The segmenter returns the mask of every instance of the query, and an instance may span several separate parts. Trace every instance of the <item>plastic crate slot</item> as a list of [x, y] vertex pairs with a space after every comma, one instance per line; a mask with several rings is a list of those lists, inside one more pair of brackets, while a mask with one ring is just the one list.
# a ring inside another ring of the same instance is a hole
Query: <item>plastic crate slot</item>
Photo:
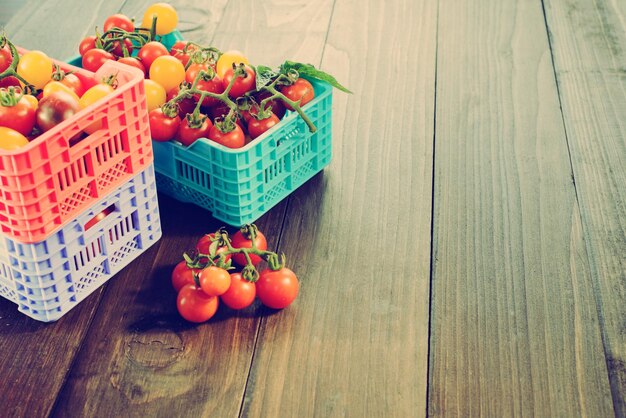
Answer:
[[207, 173], [181, 161], [177, 161], [178, 166], [178, 170], [181, 174], [181, 177], [198, 186], [204, 189], [211, 189], [211, 184], [210, 177]]
[[81, 270], [82, 268], [90, 263], [90, 261], [103, 254], [103, 247], [101, 242], [101, 238], [99, 238], [87, 245], [81, 250], [73, 257], [75, 271]]
[[117, 250], [110, 256], [110, 260], [111, 266], [115, 266], [119, 261], [125, 260], [128, 256], [137, 251], [140, 247], [137, 241], [139, 237], [135, 237], [135, 238], [127, 243]]
[[65, 215], [74, 211], [78, 207], [82, 206], [85, 202], [91, 199], [92, 195], [92, 188], [89, 184], [76, 191], [70, 196], [65, 199], [60, 205], [61, 214]]
[[266, 184], [270, 182], [275, 178], [279, 176], [283, 173], [285, 166], [285, 159], [281, 158], [271, 165], [264, 170], [264, 181]]
[[114, 182], [120, 178], [126, 175], [128, 171], [128, 166], [125, 161], [121, 161], [116, 164], [112, 167], [107, 170], [99, 177], [97, 181], [98, 189], [101, 190], [107, 188]]
[[109, 231], [109, 242], [111, 245], [123, 239], [125, 235], [132, 231], [136, 229], [136, 221], [132, 215], [123, 219], [117, 224], [112, 227]]
[[301, 159], [307, 155], [308, 155], [311, 149], [311, 144], [310, 139], [309, 139], [294, 147], [292, 151], [292, 161], [295, 162], [299, 161]]
[[81, 179], [85, 178], [88, 174], [88, 166], [85, 155], [84, 156], [66, 167], [57, 174], [59, 185], [60, 190], [62, 191], [70, 187], [75, 183]]
[[103, 275], [107, 274], [106, 264], [106, 260], [101, 263], [97, 265], [91, 270], [81, 277], [76, 284], [76, 293], [79, 294], [87, 292], [91, 290], [92, 288], [97, 287], [101, 284], [100, 279]]

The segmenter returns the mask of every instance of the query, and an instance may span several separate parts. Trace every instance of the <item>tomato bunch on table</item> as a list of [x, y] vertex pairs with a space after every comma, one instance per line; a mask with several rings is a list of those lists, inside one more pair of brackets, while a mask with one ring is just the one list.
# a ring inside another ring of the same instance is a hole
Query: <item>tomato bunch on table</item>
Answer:
[[312, 132], [316, 129], [302, 108], [315, 98], [315, 88], [306, 77], [320, 79], [346, 91], [334, 78], [310, 65], [287, 61], [276, 70], [262, 65], [253, 66], [243, 52], [236, 50], [222, 51], [215, 47], [182, 40], [177, 41], [168, 47], [163, 42], [163, 36], [175, 30], [178, 20], [176, 9], [165, 3], [157, 3], [147, 9], [140, 26], [136, 26], [131, 18], [122, 14], [110, 15], [103, 24], [104, 33], [87, 36], [79, 44], [83, 68], [95, 71], [107, 60], [116, 60], [140, 69], [145, 75], [145, 88], [152, 136], [155, 141], [177, 141], [187, 147], [203, 137], [229, 148], [240, 148], [277, 126], [288, 110], [296, 112], [304, 119]]
[[[188, 321], [198, 323], [207, 321], [214, 316], [221, 303], [235, 310], [247, 308], [257, 299], [264, 305], [273, 309], [283, 309], [290, 305], [297, 297], [299, 290], [299, 282], [295, 273], [285, 266], [285, 258], [280, 259], [276, 253], [267, 250], [267, 241], [263, 233], [254, 225], [243, 225], [231, 238], [223, 228], [214, 233], [206, 234], [199, 239], [194, 250], [184, 254], [184, 259], [174, 267], [171, 278], [174, 289], [178, 292], [177, 301], [177, 308], [181, 316]], [[267, 266], [259, 271], [262, 262], [267, 262]]]
[[[32, 140], [63, 122], [101, 98], [113, 92], [115, 83], [114, 77], [99, 84], [96, 80], [84, 75], [62, 70], [57, 64], [42, 51], [31, 51], [20, 53], [14, 45], [4, 36], [0, 36], [0, 149], [9, 150], [17, 149], [26, 145]], [[87, 127], [84, 132], [79, 133], [69, 140], [75, 142], [92, 133], [95, 127]]]

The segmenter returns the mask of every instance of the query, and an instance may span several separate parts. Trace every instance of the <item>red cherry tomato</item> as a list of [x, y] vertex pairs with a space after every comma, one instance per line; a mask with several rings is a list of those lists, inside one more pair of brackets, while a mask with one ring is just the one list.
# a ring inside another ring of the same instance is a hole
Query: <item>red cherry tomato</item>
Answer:
[[[210, 234], [206, 234], [201, 237], [198, 241], [196, 245], [197, 251], [202, 254], [210, 254], [210, 247], [213, 241], [212, 240], [215, 234], [211, 233]], [[216, 256], [228, 250], [228, 246], [224, 245], [220, 246], [216, 249]], [[224, 262], [228, 262], [233, 255], [229, 254], [224, 257]], [[215, 260], [217, 260], [217, 256]]]
[[117, 60], [119, 62], [138, 69], [144, 73], [144, 77], [146, 75], [146, 71], [144, 65], [135, 57], [122, 57]]
[[[224, 90], [220, 79], [216, 76], [212, 79], [207, 81], [200, 79], [196, 85], [197, 90], [205, 91], [217, 94], [221, 94]], [[223, 102], [218, 99], [206, 96], [202, 101], [201, 106], [206, 108], [212, 106], [216, 105]], [[194, 98], [196, 102], [200, 100], [200, 94], [195, 94]]]
[[[289, 86], [285, 86], [281, 88], [281, 92], [289, 99], [293, 101], [297, 101], [301, 99], [300, 104], [301, 107], [315, 98], [314, 88], [308, 80], [302, 78], [298, 78], [295, 83]], [[290, 110], [294, 110], [291, 106], [285, 103], [285, 106]]]
[[102, 49], [92, 49], [85, 52], [82, 59], [82, 67], [92, 72], [96, 72], [107, 60], [115, 60], [115, 56], [113, 54]]
[[266, 118], [262, 119], [257, 119], [253, 117], [249, 120], [247, 126], [249, 135], [253, 139], [258, 137], [280, 122], [280, 119], [272, 113]]
[[235, 149], [243, 147], [245, 144], [245, 135], [241, 127], [236, 123], [234, 129], [228, 132], [223, 132], [219, 127], [215, 126], [212, 127], [208, 135], [208, 138], [226, 147]]
[[[252, 241], [250, 236], [245, 236], [240, 230], [235, 233], [231, 239], [231, 243], [234, 248], [252, 248]], [[267, 240], [263, 233], [257, 230], [255, 240], [255, 246], [261, 250], [267, 250]], [[248, 265], [244, 254], [238, 253], [233, 255], [232, 260], [242, 267]], [[250, 254], [250, 259], [254, 266], [257, 266], [262, 261], [261, 257], [254, 254]]]
[[83, 83], [79, 77], [72, 73], [64, 75], [60, 82], [70, 88], [79, 98], [84, 94], [85, 90]]
[[167, 48], [161, 43], [156, 41], [152, 41], [143, 45], [138, 51], [137, 56], [141, 61], [145, 68], [147, 73], [149, 73], [150, 67], [156, 58], [160, 56], [169, 55]]
[[158, 107], [149, 112], [149, 120], [151, 136], [153, 140], [162, 142], [174, 139], [178, 131], [181, 121], [180, 117], [177, 114], [175, 117], [171, 118], [164, 114], [162, 108]]
[[198, 275], [201, 289], [209, 296], [217, 296], [221, 295], [227, 291], [231, 283], [230, 276], [227, 270], [214, 266], [208, 266], [201, 271]]
[[5, 88], [13, 86], [14, 87], [20, 87], [20, 83], [19, 79], [13, 76], [9, 76], [2, 79], [0, 79], [0, 88]]
[[253, 303], [256, 296], [256, 288], [255, 283], [245, 280], [241, 274], [242, 273], [230, 273], [231, 282], [229, 289], [223, 294], [220, 297], [224, 304], [233, 309], [243, 309], [249, 306]]
[[261, 272], [259, 278], [255, 284], [256, 286], [257, 295], [262, 303], [267, 306], [274, 309], [283, 309], [292, 303], [297, 297], [299, 290], [299, 283], [297, 277], [294, 272], [284, 267], [278, 270], [274, 270], [266, 269]]
[[[254, 70], [250, 66], [245, 65], [245, 72], [242, 76], [238, 76], [235, 80], [231, 89], [229, 92], [229, 96], [234, 98], [243, 96], [246, 92], [254, 90], [256, 85], [256, 78]], [[231, 66], [231, 68], [227, 69], [224, 75], [222, 82], [224, 90], [229, 85], [234, 76], [234, 70]]]
[[10, 65], [12, 62], [12, 57], [9, 46], [5, 45], [4, 47], [0, 49], [0, 73], [4, 72]]
[[1, 95], [13, 104], [5, 106], [0, 103], [0, 126], [10, 128], [20, 133], [25, 136], [29, 136], [34, 128], [36, 119], [36, 110], [32, 103], [23, 96], [15, 102], [16, 98], [15, 94], [11, 97], [9, 93], [5, 91], [0, 91], [0, 95]]
[[187, 48], [187, 52], [183, 52], [189, 41], [180, 40], [175, 42], [170, 51], [170, 55], [175, 57], [181, 61], [186, 67], [192, 53], [198, 49], [195, 45], [191, 45]]
[[79, 47], [79, 52], [81, 56], [82, 57], [88, 50], [95, 49], [96, 47], [96, 37], [95, 35], [91, 35], [86, 37], [80, 42]]
[[189, 122], [188, 118], [184, 118], [181, 122], [176, 139], [184, 145], [188, 146], [200, 138], [206, 138], [213, 127], [212, 123], [208, 117], [205, 117], [204, 120], [199, 128], [193, 128], [189, 126]]
[[198, 274], [202, 269], [191, 268], [187, 266], [187, 262], [183, 260], [177, 264], [172, 272], [171, 281], [172, 279], [172, 284], [177, 293], [181, 288], [187, 284], [194, 284], [194, 274]]
[[133, 21], [127, 16], [123, 14], [115, 14], [106, 18], [103, 27], [104, 33], [114, 28], [121, 29], [128, 32], [133, 32], [135, 28]]
[[181, 316], [188, 321], [198, 323], [205, 322], [215, 315], [216, 312], [219, 305], [219, 298], [215, 296], [209, 296], [199, 287], [194, 284], [187, 284], [180, 289], [177, 299], [177, 308]]
[[110, 52], [117, 57], [125, 57], [124, 50], [125, 47], [126, 51], [126, 56], [130, 56], [134, 49], [133, 42], [129, 39], [125, 39], [122, 41], [117, 41], [113, 42], [111, 51]]
[[[268, 102], [271, 107], [272, 112], [280, 119], [282, 119], [286, 112], [286, 109], [283, 101], [275, 99]], [[259, 92], [254, 95], [256, 102], [259, 103], [263, 100], [272, 94], [264, 90]]]
[[[191, 98], [185, 98], [177, 102], [178, 108], [178, 113], [182, 120], [187, 114], [193, 113], [196, 106], [196, 102]], [[178, 95], [180, 91], [180, 85], [174, 88], [168, 92], [167, 91], [166, 100], [169, 101]]]

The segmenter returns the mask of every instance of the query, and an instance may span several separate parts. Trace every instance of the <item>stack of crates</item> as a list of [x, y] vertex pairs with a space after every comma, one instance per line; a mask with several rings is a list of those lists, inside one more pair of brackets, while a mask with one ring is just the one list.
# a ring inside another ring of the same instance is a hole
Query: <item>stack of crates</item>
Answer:
[[[13, 151], [0, 150], [0, 295], [18, 305], [18, 310], [34, 319], [47, 322], [57, 320], [141, 254], [161, 237], [161, 231], [152, 149], [142, 72], [110, 60], [96, 74], [56, 61], [64, 71], [73, 71], [88, 85], [115, 74], [118, 86], [113, 93], [77, 113], [72, 117], [32, 140], [28, 145]], [[77, 142], [75, 138], [95, 122], [101, 122], [101, 128]]]

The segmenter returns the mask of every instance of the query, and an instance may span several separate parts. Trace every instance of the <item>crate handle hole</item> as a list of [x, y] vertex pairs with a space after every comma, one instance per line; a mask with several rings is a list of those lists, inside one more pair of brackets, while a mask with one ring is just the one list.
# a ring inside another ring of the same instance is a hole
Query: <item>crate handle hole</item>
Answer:
[[84, 226], [84, 230], [86, 231], [93, 227], [97, 224], [102, 221], [109, 215], [115, 211], [115, 204], [111, 204], [111, 205], [107, 207], [88, 221], [86, 222]]

